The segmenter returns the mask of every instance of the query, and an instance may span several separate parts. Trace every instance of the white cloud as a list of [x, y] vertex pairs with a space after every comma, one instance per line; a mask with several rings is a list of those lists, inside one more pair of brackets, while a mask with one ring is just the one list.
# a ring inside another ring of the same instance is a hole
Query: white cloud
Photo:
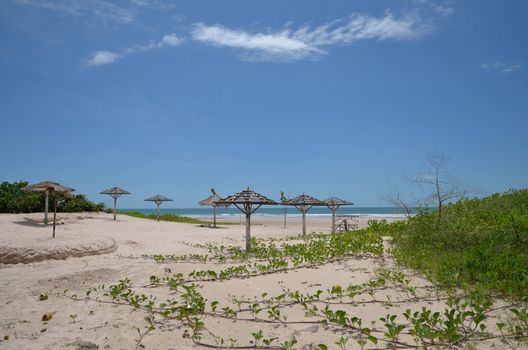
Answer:
[[480, 65], [480, 68], [487, 70], [495, 71], [501, 73], [510, 73], [522, 68], [522, 64], [518, 62], [514, 63], [510, 62], [494, 61], [489, 61], [491, 62], [487, 62]]
[[376, 17], [359, 14], [354, 14], [346, 19], [340, 19], [315, 27], [304, 26], [294, 30], [287, 28], [276, 31], [260, 32], [254, 33], [242, 30], [228, 28], [221, 25], [206, 25], [202, 23], [195, 24], [191, 34], [194, 40], [221, 47], [228, 47], [243, 50], [243, 57], [248, 59], [273, 61], [280, 60], [294, 60], [306, 58], [316, 58], [326, 52], [325, 48], [334, 45], [348, 45], [361, 40], [411, 40], [421, 38], [432, 30], [432, 26], [424, 21], [416, 14], [409, 14], [398, 19], [391, 12], [386, 12], [382, 17]]
[[23, 5], [37, 7], [59, 12], [69, 16], [80, 17], [88, 17], [104, 22], [109, 21], [123, 23], [134, 22], [137, 10], [132, 7], [127, 8], [118, 5], [113, 2], [105, 0], [16, 0], [16, 2]]
[[170, 34], [164, 35], [162, 39], [161, 38], [161, 43], [170, 46], [176, 46], [180, 45], [182, 40], [177, 37], [173, 32], [172, 34]]
[[89, 67], [104, 65], [113, 63], [119, 59], [134, 53], [138, 51], [149, 51], [153, 49], [160, 49], [167, 46], [174, 47], [180, 45], [183, 41], [174, 33], [163, 35], [162, 40], [156, 41], [150, 41], [149, 43], [141, 45], [136, 45], [132, 47], [126, 48], [121, 51], [121, 53], [117, 53], [109, 51], [100, 50], [96, 51], [90, 55], [90, 58], [86, 62], [86, 66]]
[[94, 51], [96, 52], [92, 53], [86, 64], [89, 67], [110, 64], [122, 57], [121, 55], [110, 51]]
[[217, 46], [222, 46], [241, 49], [248, 51], [247, 53], [252, 53], [252, 58], [298, 59], [315, 54], [321, 53], [321, 50], [302, 41], [291, 37], [291, 33], [286, 30], [274, 33], [250, 33], [239, 30], [234, 30], [226, 28], [220, 25], [216, 25], [208, 26], [200, 23], [195, 25], [192, 34], [193, 39], [199, 41]]

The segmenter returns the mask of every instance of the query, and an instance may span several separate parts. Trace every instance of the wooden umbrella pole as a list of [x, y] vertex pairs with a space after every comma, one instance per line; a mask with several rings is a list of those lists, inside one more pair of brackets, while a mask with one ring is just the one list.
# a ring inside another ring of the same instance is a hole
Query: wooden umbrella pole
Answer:
[[302, 231], [304, 237], [306, 234], [306, 209], [303, 205], [302, 210], [302, 221], [303, 229]]
[[160, 202], [156, 202], [157, 206], [157, 220], [159, 223], [160, 217]]
[[332, 206], [331, 208], [332, 212], [332, 229], [331, 231], [333, 235], [335, 232], [335, 227], [336, 211], [337, 207], [336, 206]]
[[213, 227], [216, 228], [216, 206], [213, 206]]
[[251, 213], [249, 210], [246, 214], [246, 252], [249, 252], [251, 249]]
[[246, 251], [249, 252], [251, 248], [250, 239], [251, 241], [250, 226], [251, 225], [250, 222], [251, 212], [250, 208], [247, 208], [246, 213]]
[[55, 191], [54, 193], [54, 209], [53, 226], [53, 233], [52, 237], [55, 238], [56, 221], [57, 205], [57, 195]]
[[117, 201], [117, 197], [114, 197], [114, 206], [113, 210], [114, 220], [116, 220], [116, 213]]
[[49, 190], [48, 188], [45, 192], [45, 207], [44, 224], [46, 225], [48, 224], [48, 220], [49, 202]]

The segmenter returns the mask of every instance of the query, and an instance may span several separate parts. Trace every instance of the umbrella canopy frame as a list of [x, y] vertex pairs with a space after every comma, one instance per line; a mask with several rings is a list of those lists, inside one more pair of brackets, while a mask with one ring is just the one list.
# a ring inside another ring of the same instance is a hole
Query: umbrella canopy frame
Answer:
[[160, 215], [160, 205], [164, 202], [169, 201], [173, 201], [173, 200], [167, 197], [158, 194], [156, 195], [148, 198], [143, 201], [151, 201], [157, 204], [157, 220], [159, 223]]
[[213, 209], [213, 227], [216, 228], [216, 209], [219, 207], [224, 207], [226, 208], [230, 206], [229, 204], [220, 204], [218, 203], [222, 198], [218, 195], [214, 189], [215, 188], [211, 188], [212, 195], [205, 199], [198, 202], [198, 204], [202, 205], [203, 206], [211, 206]]
[[303, 194], [291, 199], [285, 200], [281, 202], [282, 205], [286, 205], [293, 206], [299, 210], [302, 214], [302, 233], [304, 237], [306, 234], [306, 214], [312, 207], [317, 206], [324, 206], [328, 205], [325, 202], [313, 197], [307, 195], [303, 193]]
[[336, 230], [335, 219], [336, 221], [336, 212], [339, 207], [342, 206], [354, 205], [354, 203], [332, 196], [324, 201], [329, 209], [331, 210], [332, 214], [332, 226], [331, 233], [334, 234]]
[[45, 192], [45, 215], [44, 222], [47, 226], [48, 222], [48, 204], [50, 192], [54, 194], [54, 208], [53, 225], [53, 229], [52, 238], [55, 238], [56, 224], [57, 202], [57, 193], [69, 193], [75, 191], [75, 189], [63, 186], [55, 182], [47, 181], [42, 182], [26, 186], [21, 189], [22, 192]]
[[116, 220], [117, 202], [117, 198], [118, 198], [122, 195], [130, 195], [131, 193], [116, 186], [117, 187], [110, 188], [99, 193], [101, 194], [110, 195], [114, 200], [113, 212], [114, 220]]
[[252, 190], [248, 187], [247, 189], [222, 199], [216, 202], [217, 204], [222, 205], [233, 205], [246, 215], [246, 251], [249, 252], [251, 248], [251, 244], [250, 242], [251, 236], [251, 232], [250, 228], [251, 224], [251, 215], [263, 205], [278, 205], [278, 203], [273, 200], [262, 195]]

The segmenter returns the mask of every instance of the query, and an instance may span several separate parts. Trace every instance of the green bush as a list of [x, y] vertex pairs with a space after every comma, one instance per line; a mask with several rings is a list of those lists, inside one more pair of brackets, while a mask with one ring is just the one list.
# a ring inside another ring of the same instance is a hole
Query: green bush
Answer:
[[463, 199], [453, 204], [445, 206], [442, 220], [438, 223], [436, 211], [423, 212], [410, 219], [402, 228], [393, 234], [392, 253], [402, 263], [421, 271], [431, 278], [449, 285], [467, 287], [481, 286], [508, 297], [519, 297], [528, 294], [528, 190], [512, 190], [503, 194], [497, 194], [481, 199]]
[[45, 197], [43, 193], [37, 193], [33, 192], [29, 193], [23, 193], [20, 189], [28, 185], [28, 183], [23, 181], [10, 183], [3, 181], [0, 185], [0, 213], [25, 213], [43, 211], [44, 209], [44, 199]]
[[[22, 213], [43, 212], [45, 207], [45, 193], [29, 192], [26, 193], [21, 191], [22, 188], [28, 185], [28, 182], [22, 181], [10, 183], [3, 181], [0, 185], [0, 213]], [[74, 195], [68, 194], [58, 194], [58, 211], [63, 212], [96, 211], [104, 211], [105, 207], [103, 203], [95, 203], [87, 199], [85, 195], [79, 194]], [[49, 204], [50, 212], [53, 207], [53, 195], [50, 195]]]
[[85, 195], [79, 194], [71, 195], [63, 196], [59, 206], [58, 205], [58, 210], [65, 212], [70, 212], [93, 211], [104, 211], [105, 207], [104, 203], [97, 203], [92, 202], [85, 197]]

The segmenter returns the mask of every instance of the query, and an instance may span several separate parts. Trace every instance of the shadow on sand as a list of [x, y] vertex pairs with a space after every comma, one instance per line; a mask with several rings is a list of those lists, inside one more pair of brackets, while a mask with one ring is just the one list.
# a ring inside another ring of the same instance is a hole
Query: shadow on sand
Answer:
[[[34, 227], [41, 228], [51, 227], [54, 221], [50, 220], [49, 220], [47, 225], [45, 224], [44, 224], [43, 220], [37, 220], [29, 218], [24, 218], [24, 220], [18, 221], [14, 221], [13, 223], [24, 226]], [[61, 225], [65, 223], [62, 221], [57, 221], [56, 225]]]

